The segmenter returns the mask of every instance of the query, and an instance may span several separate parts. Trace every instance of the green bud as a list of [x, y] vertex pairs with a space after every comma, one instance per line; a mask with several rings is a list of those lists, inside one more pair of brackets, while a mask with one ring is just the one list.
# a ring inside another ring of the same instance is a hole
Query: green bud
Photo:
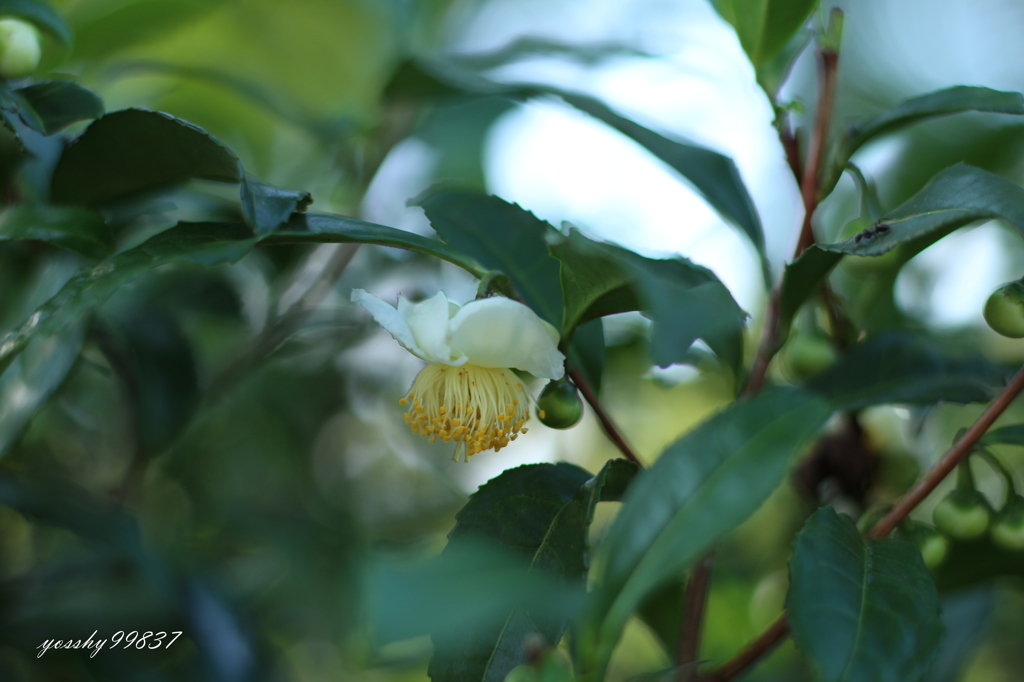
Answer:
[[7, 79], [13, 79], [22, 78], [29, 75], [35, 71], [39, 64], [41, 56], [40, 36], [36, 28], [31, 24], [16, 18], [5, 18], [0, 20], [0, 76]]
[[953, 491], [942, 500], [933, 512], [933, 520], [939, 530], [952, 539], [967, 541], [980, 538], [988, 529], [992, 514], [991, 508], [986, 498], [974, 489], [961, 488]]
[[984, 317], [989, 326], [998, 333], [1004, 336], [1012, 338], [1024, 338], [1024, 284], [1020, 281], [1015, 281], [1003, 285], [994, 291], [987, 300], [984, 309]]
[[579, 422], [583, 413], [583, 404], [576, 387], [564, 377], [562, 379], [549, 382], [542, 391], [537, 402], [537, 415], [541, 422], [549, 427], [557, 429], [568, 429]]
[[930, 570], [935, 570], [944, 562], [948, 554], [950, 545], [949, 540], [933, 526], [921, 522], [911, 521], [902, 525], [897, 534], [897, 538], [909, 541], [918, 546], [926, 567]]
[[991, 538], [996, 545], [1011, 551], [1024, 551], [1024, 497], [1015, 494], [995, 516], [990, 533]]
[[829, 340], [821, 336], [805, 334], [797, 334], [788, 341], [780, 353], [780, 367], [784, 375], [789, 379], [796, 382], [800, 382], [808, 379], [833, 363], [837, 357], [837, 351]]

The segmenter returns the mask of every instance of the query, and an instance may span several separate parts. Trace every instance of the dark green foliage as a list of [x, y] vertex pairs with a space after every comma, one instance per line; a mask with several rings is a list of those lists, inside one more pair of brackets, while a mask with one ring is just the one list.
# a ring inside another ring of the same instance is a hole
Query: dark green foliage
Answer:
[[919, 679], [929, 668], [941, 636], [938, 593], [916, 547], [901, 541], [863, 539], [849, 517], [839, 515], [830, 507], [824, 507], [809, 519], [796, 541], [790, 563], [789, 621], [797, 644], [813, 661], [823, 682], [900, 682]]

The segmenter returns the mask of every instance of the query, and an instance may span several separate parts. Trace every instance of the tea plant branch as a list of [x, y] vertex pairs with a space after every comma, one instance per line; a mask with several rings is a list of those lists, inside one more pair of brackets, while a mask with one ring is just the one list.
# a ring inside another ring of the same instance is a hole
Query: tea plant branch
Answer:
[[677, 656], [678, 673], [676, 682], [688, 682], [696, 676], [697, 665], [690, 665], [696, 662], [699, 648], [702, 625], [710, 584], [710, 579], [714, 561], [714, 549], [712, 549], [693, 567], [688, 578], [684, 593], [684, 606], [680, 628], [680, 635]]
[[586, 380], [578, 370], [572, 369], [569, 373], [573, 382], [595, 414], [609, 439], [613, 442], [626, 458], [643, 468], [642, 463], [627, 443], [609, 416], [603, 408], [598, 398]]
[[[918, 481], [893, 507], [890, 512], [878, 521], [866, 535], [870, 538], [883, 538], [895, 529], [973, 450], [984, 434], [1024, 389], [1024, 367], [1022, 367], [998, 396], [994, 399], [966, 432]], [[789, 631], [789, 626], [784, 612], [774, 623], [733, 658], [698, 679], [702, 682], [727, 682], [742, 672], [774, 647]]]

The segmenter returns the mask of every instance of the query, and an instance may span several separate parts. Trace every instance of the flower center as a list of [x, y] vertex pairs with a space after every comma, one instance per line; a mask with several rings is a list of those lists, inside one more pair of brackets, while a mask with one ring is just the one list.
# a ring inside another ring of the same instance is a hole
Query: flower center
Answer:
[[407, 396], [399, 400], [399, 404], [410, 405], [404, 417], [414, 432], [434, 442], [439, 438], [444, 442], [456, 441], [457, 447], [453, 460], [458, 461], [461, 452], [465, 452], [465, 462], [471, 456], [487, 449], [500, 450], [527, 430], [524, 426], [529, 417], [530, 398], [521, 382], [511, 370], [503, 368], [486, 368], [468, 364], [460, 367], [431, 363], [418, 374]]

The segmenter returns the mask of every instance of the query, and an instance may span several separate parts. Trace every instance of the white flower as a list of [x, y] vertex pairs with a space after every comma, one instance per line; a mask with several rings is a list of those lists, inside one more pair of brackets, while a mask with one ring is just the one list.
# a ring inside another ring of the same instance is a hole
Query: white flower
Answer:
[[397, 309], [363, 290], [352, 291], [352, 300], [360, 304], [408, 351], [429, 363], [417, 376], [408, 394], [398, 402], [409, 405], [405, 418], [414, 432], [431, 440], [453, 441], [457, 442], [456, 461], [464, 448], [466, 459], [486, 449], [499, 450], [526, 430], [532, 399], [511, 369], [518, 369], [547, 379], [560, 379], [564, 373], [564, 356], [558, 351], [559, 333], [524, 304], [502, 297], [479, 299], [460, 307], [440, 292], [430, 299], [414, 304], [400, 296]]

